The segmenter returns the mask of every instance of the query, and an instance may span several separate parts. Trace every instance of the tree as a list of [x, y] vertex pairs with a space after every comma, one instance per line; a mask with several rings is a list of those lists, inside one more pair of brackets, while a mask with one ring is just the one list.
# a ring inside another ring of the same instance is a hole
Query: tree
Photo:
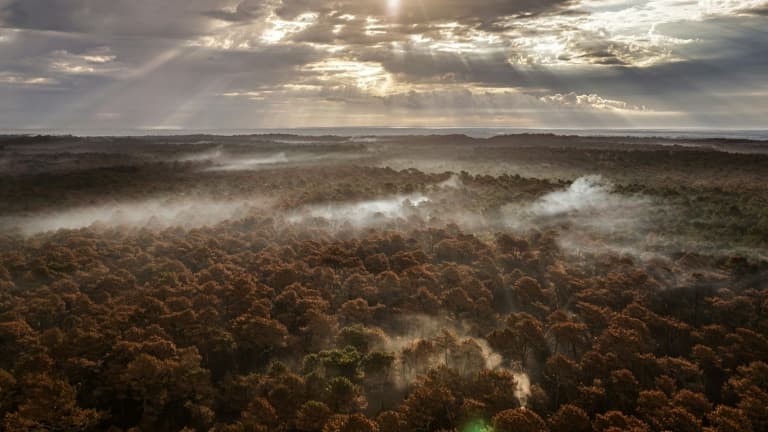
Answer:
[[352, 324], [354, 323], [361, 324], [368, 324], [372, 322], [374, 309], [368, 305], [367, 301], [361, 298], [357, 298], [352, 300], [347, 301], [340, 306], [339, 313], [344, 322]]
[[549, 329], [555, 340], [555, 353], [560, 352], [561, 347], [566, 349], [564, 352], [570, 354], [575, 360], [578, 356], [578, 350], [584, 347], [588, 338], [588, 329], [586, 325], [582, 323], [570, 321], [561, 321], [551, 325]]
[[718, 405], [707, 417], [711, 424], [714, 431], [719, 432], [752, 432], [753, 430], [751, 422], [745, 413], [740, 409], [722, 405]]
[[459, 412], [458, 400], [450, 390], [443, 387], [431, 388], [423, 386], [417, 386], [410, 394], [403, 403], [401, 410], [404, 415], [406, 427], [407, 431], [437, 430], [441, 428], [450, 428], [455, 420], [454, 416]]
[[521, 404], [516, 395], [517, 391], [509, 391], [518, 388], [518, 383], [513, 373], [502, 368], [494, 370], [489, 370], [485, 369], [478, 372], [470, 384], [465, 387], [466, 393], [472, 396], [485, 407], [489, 413], [495, 413], [505, 410], [519, 407]]
[[363, 354], [367, 353], [372, 349], [378, 346], [384, 346], [388, 339], [386, 334], [381, 330], [377, 328], [368, 328], [356, 323], [356, 325], [342, 328], [339, 333], [337, 340], [337, 346], [352, 346]]
[[8, 369], [12, 369], [14, 365], [12, 361], [24, 353], [32, 350], [34, 345], [38, 344], [37, 334], [33, 328], [24, 320], [15, 320], [17, 321], [4, 322], [0, 323], [0, 338], [3, 342], [0, 346], [0, 367]]
[[704, 418], [704, 416], [712, 410], [712, 405], [707, 399], [705, 395], [699, 392], [694, 392], [687, 389], [683, 389], [674, 396], [673, 403], [678, 406], [684, 409], [695, 416], [697, 418]]
[[278, 416], [276, 410], [266, 398], [258, 397], [253, 399], [241, 413], [241, 422], [252, 430], [260, 431], [261, 430], [269, 430], [275, 428], [278, 423]]
[[474, 308], [474, 302], [468, 295], [464, 289], [456, 287], [450, 290], [446, 293], [443, 299], [443, 306], [451, 312], [459, 316], [470, 311]]
[[551, 432], [592, 432], [592, 425], [589, 417], [585, 411], [575, 405], [567, 404], [563, 404], [558, 410], [549, 420], [550, 428]]
[[669, 402], [668, 398], [664, 392], [657, 390], [646, 390], [639, 393], [637, 404], [637, 410], [640, 418], [650, 425], [656, 430], [662, 430], [667, 408], [669, 407]]
[[403, 430], [405, 426], [401, 414], [395, 411], [382, 411], [376, 418], [376, 422], [379, 426], [380, 432], [399, 432]]
[[245, 364], [246, 370], [254, 366], [265, 362], [271, 352], [285, 346], [288, 332], [285, 326], [278, 321], [268, 318], [249, 315], [242, 315], [231, 322], [232, 332], [235, 337], [236, 342], [241, 351], [241, 356]]
[[7, 414], [3, 422], [3, 429], [9, 431], [58, 430], [88, 430], [97, 426], [102, 417], [102, 413], [92, 409], [82, 409], [77, 404], [76, 393], [73, 387], [65, 381], [42, 374], [27, 375], [22, 382], [20, 400], [16, 411]]
[[632, 372], [626, 369], [612, 371], [607, 386], [607, 399], [611, 406], [625, 412], [631, 412], [635, 406], [637, 401], [639, 385]]
[[625, 414], [619, 411], [609, 411], [603, 414], [597, 414], [593, 423], [593, 429], [597, 432], [619, 431], [640, 432], [649, 432], [650, 430], [647, 424], [633, 416]]
[[463, 375], [473, 375], [485, 368], [486, 364], [486, 358], [480, 345], [474, 339], [465, 339], [459, 343], [456, 347], [450, 350], [448, 365], [457, 370]]
[[319, 353], [318, 358], [324, 368], [326, 376], [331, 377], [341, 376], [355, 381], [358, 377], [358, 369], [362, 356], [353, 346], [348, 346], [343, 349], [326, 350]]
[[338, 329], [338, 323], [334, 315], [324, 313], [317, 309], [312, 308], [306, 311], [303, 318], [306, 324], [299, 329], [303, 337], [304, 345], [308, 351], [316, 351], [330, 345], [332, 340]]
[[411, 377], [424, 372], [431, 366], [435, 358], [439, 353], [438, 349], [433, 342], [423, 339], [419, 339], [404, 348], [401, 353], [401, 364], [403, 369], [402, 374], [406, 377]]
[[745, 366], [738, 367], [736, 376], [728, 380], [727, 385], [728, 391], [734, 394], [738, 399], [737, 407], [746, 414], [750, 421], [755, 432], [768, 431], [768, 389], [768, 364], [761, 361], [757, 361]]
[[321, 432], [379, 432], [379, 428], [378, 425], [361, 414], [353, 414], [351, 415], [338, 415], [331, 417], [325, 425]]
[[558, 407], [561, 400], [570, 401], [576, 399], [577, 387], [581, 375], [581, 371], [578, 363], [560, 354], [549, 357], [544, 368], [544, 375], [550, 384], [549, 393], [552, 396], [554, 407]]
[[321, 431], [332, 413], [326, 404], [322, 402], [312, 400], [307, 402], [299, 409], [296, 420], [296, 428], [302, 431], [313, 432]]
[[369, 353], [362, 359], [361, 364], [362, 369], [365, 375], [365, 381], [366, 387], [370, 389], [369, 393], [379, 401], [379, 411], [383, 405], [383, 398], [387, 392], [386, 385], [390, 382], [395, 356], [390, 353], [379, 351], [374, 351]]
[[502, 353], [506, 355], [512, 355], [515, 359], [519, 361], [523, 369], [526, 369], [528, 357], [531, 351], [537, 352], [541, 352], [546, 349], [546, 340], [541, 322], [532, 315], [525, 313], [511, 313], [506, 320], [506, 329], [499, 332], [498, 330], [491, 333], [488, 337], [489, 342]]
[[364, 261], [365, 266], [367, 270], [371, 273], [376, 274], [384, 272], [389, 270], [389, 261], [386, 255], [382, 253], [378, 253], [367, 257]]
[[364, 408], [366, 404], [364, 397], [361, 395], [359, 387], [347, 378], [342, 376], [329, 379], [328, 388], [329, 407], [330, 405], [334, 412], [343, 413], [349, 413]]
[[546, 424], [536, 413], [526, 408], [516, 408], [502, 411], [494, 416], [492, 421], [493, 427], [495, 432], [541, 432], [548, 431]]
[[535, 279], [528, 276], [525, 276], [516, 281], [512, 290], [513, 298], [519, 307], [527, 307], [533, 303], [542, 302], [545, 300], [539, 282]]

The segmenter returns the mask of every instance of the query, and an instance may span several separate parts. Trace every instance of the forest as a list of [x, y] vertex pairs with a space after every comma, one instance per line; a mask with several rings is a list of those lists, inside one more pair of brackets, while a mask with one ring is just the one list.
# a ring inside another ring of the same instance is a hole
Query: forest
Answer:
[[768, 432], [768, 144], [749, 141], [535, 135], [524, 134], [478, 139], [465, 136], [317, 137], [285, 135], [137, 137], [0, 136], [0, 429], [7, 431], [420, 432], [650, 432], [655, 431]]

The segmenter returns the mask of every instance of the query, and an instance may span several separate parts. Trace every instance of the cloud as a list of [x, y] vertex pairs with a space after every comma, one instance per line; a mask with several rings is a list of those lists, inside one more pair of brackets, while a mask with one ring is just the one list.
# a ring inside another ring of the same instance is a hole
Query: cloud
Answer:
[[555, 104], [570, 108], [582, 108], [582, 107], [601, 110], [626, 110], [645, 111], [646, 107], [643, 106], [631, 105], [624, 101], [606, 99], [596, 94], [588, 94], [580, 95], [573, 92], [565, 94], [558, 94], [547, 96], [540, 98], [542, 102]]
[[642, 67], [664, 62], [677, 61], [681, 60], [675, 53], [675, 49], [682, 45], [694, 42], [689, 39], [681, 39], [655, 34], [611, 36], [603, 32], [581, 31], [570, 35], [562, 50], [558, 55], [557, 60], [566, 63], [584, 63], [602, 65], [627, 65]]
[[570, 0], [521, 0], [517, 1], [499, 0], [481, 0], [470, 2], [457, 0], [388, 1], [372, 0], [341, 0], [330, 2], [320, 2], [312, 0], [284, 0], [281, 6], [276, 9], [278, 15], [291, 18], [305, 12], [331, 13], [335, 11], [355, 16], [386, 18], [394, 22], [406, 24], [445, 22], [492, 23], [504, 17], [534, 16], [559, 11], [575, 3]]
[[47, 86], [57, 84], [57, 81], [49, 77], [33, 76], [24, 76], [18, 75], [8, 72], [0, 72], [0, 85], [27, 86]]
[[99, 47], [79, 54], [72, 53], [66, 50], [58, 50], [51, 53], [48, 60], [50, 70], [67, 74], [97, 74], [114, 73], [118, 67], [115, 63], [116, 56], [114, 55], [109, 47]]
[[300, 17], [310, 15], [315, 17], [312, 23], [291, 36], [290, 40], [322, 44], [339, 44], [360, 47], [392, 48], [380, 45], [396, 42], [403, 43], [412, 42], [413, 38], [418, 38], [437, 50], [441, 47], [455, 51], [456, 45], [462, 43], [469, 52], [479, 47], [483, 40], [505, 32], [509, 26], [501, 25], [506, 21], [525, 17], [529, 18], [559, 13], [573, 13], [572, 6], [578, 2], [571, 0], [518, 1], [484, 0], [469, 2], [458, 0], [423, 0], [417, 1], [395, 0], [348, 0], [320, 2], [309, 0], [285, 0], [274, 11], [281, 20], [296, 22]]
[[761, 15], [765, 14], [768, 9], [768, 1], [762, 0], [699, 0], [699, 6], [703, 9], [703, 13], [710, 16], [715, 15], [739, 15], [743, 14], [750, 15], [750, 14]]
[[[337, 0], [170, 0], [164, 3], [145, 0], [0, 0], [0, 126], [79, 126], [275, 127], [336, 125], [462, 125], [664, 127], [674, 126], [753, 127], [760, 125], [768, 109], [755, 94], [767, 91], [763, 77], [767, 72], [764, 1], [667, 2], [622, 0], [609, 2], [554, 0], [535, 2], [434, 0], [393, 2]], [[219, 97], [223, 94], [248, 97]]]
[[[432, 89], [428, 86], [423, 90], [398, 91], [387, 93], [391, 77], [377, 74], [374, 68], [369, 75], [363, 75], [348, 80], [343, 73], [329, 77], [320, 84], [294, 87], [290, 86], [278, 94], [273, 96], [286, 99], [297, 97], [312, 99], [322, 99], [333, 102], [373, 106], [379, 105], [383, 110], [428, 111], [435, 113], [463, 111], [469, 113], [497, 114], [532, 111], [537, 112], [566, 111], [649, 111], [648, 107], [631, 104], [625, 101], [608, 99], [596, 94], [578, 94], [574, 92], [563, 94], [548, 95], [540, 97], [520, 91], [465, 85], [448, 85]], [[265, 98], [269, 95], [265, 93], [246, 93], [241, 96]]]
[[219, 9], [214, 9], [206, 12], [203, 14], [220, 20], [235, 22], [251, 21], [263, 16], [267, 9], [266, 7], [268, 2], [261, 0], [242, 0], [235, 4], [231, 4]]
[[232, 2], [224, 0], [167, 0], [161, 1], [147, 0], [0, 0], [0, 18], [4, 27], [108, 35], [134, 35], [146, 37], [158, 37], [183, 38], [210, 32], [217, 26], [216, 20], [206, 14], [212, 11], [225, 9]]

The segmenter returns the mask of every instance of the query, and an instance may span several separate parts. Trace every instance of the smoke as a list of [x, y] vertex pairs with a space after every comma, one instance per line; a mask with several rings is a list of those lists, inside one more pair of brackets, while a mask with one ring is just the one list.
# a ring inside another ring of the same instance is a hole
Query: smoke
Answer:
[[222, 146], [215, 147], [216, 148], [201, 152], [188, 154], [183, 156], [178, 159], [181, 162], [192, 162], [215, 161], [221, 159], [223, 156]]
[[[384, 349], [390, 352], [401, 352], [405, 349], [412, 347], [420, 341], [434, 341], [439, 338], [447, 335], [454, 338], [457, 342], [461, 343], [470, 341], [476, 344], [480, 350], [482, 356], [485, 369], [492, 370], [501, 369], [504, 361], [502, 356], [494, 351], [490, 346], [486, 340], [465, 335], [456, 332], [455, 329], [447, 329], [443, 328], [441, 332], [435, 333], [428, 336], [400, 335], [389, 339]], [[436, 354], [426, 366], [430, 368], [448, 364], [444, 356]]]
[[629, 196], [614, 192], [614, 186], [609, 182], [600, 176], [593, 175], [577, 178], [567, 189], [548, 193], [528, 206], [523, 215], [539, 225], [573, 225], [579, 228], [586, 228], [603, 232], [612, 232], [634, 227], [643, 220], [649, 209], [651, 203], [649, 199], [641, 196]]
[[358, 229], [387, 224], [397, 220], [416, 221], [439, 227], [449, 223], [455, 223], [467, 231], [480, 236], [499, 231], [525, 232], [531, 230], [552, 230], [558, 233], [559, 247], [577, 253], [595, 253], [614, 252], [650, 258], [655, 256], [649, 251], [650, 243], [663, 241], [651, 235], [657, 222], [652, 215], [661, 207], [648, 197], [637, 194], [626, 194], [616, 191], [614, 185], [600, 176], [581, 177], [565, 188], [548, 193], [533, 201], [506, 204], [497, 211], [488, 212], [476, 203], [475, 191], [467, 189], [458, 175], [454, 174], [447, 179], [432, 185], [426, 194], [416, 193], [355, 202], [318, 204], [301, 207], [286, 214], [286, 222], [294, 224], [323, 221], [319, 225], [332, 230], [352, 227]]
[[503, 357], [492, 349], [486, 340], [471, 335], [471, 330], [467, 324], [453, 320], [445, 316], [437, 317], [420, 314], [403, 316], [392, 324], [402, 330], [391, 336], [375, 349], [397, 353], [399, 368], [395, 383], [399, 389], [407, 388], [420, 375], [435, 367], [446, 366], [457, 369], [461, 373], [468, 375], [477, 373], [484, 369], [491, 370], [504, 370], [513, 374], [516, 382], [514, 393], [522, 406], [526, 405], [531, 393], [529, 376], [516, 365], [506, 366]]
[[109, 227], [133, 227], [164, 228], [175, 226], [186, 228], [195, 228], [217, 224], [232, 219], [237, 219], [247, 216], [254, 208], [264, 208], [268, 206], [266, 199], [248, 200], [217, 201], [208, 199], [186, 200], [154, 199], [137, 202], [109, 204], [73, 208], [52, 213], [35, 214], [27, 217], [6, 217], [0, 219], [0, 229], [16, 229], [25, 235], [29, 235], [62, 229], [76, 229], [102, 225]]
[[523, 407], [527, 406], [527, 402], [531, 395], [531, 385], [529, 376], [523, 372], [513, 372], [516, 384], [514, 391], [515, 396]]
[[353, 137], [349, 139], [350, 142], [357, 143], [375, 143], [379, 141], [381, 137], [373, 136], [359, 136], [357, 137]]
[[289, 163], [289, 159], [284, 151], [276, 154], [265, 156], [237, 158], [230, 156], [222, 157], [221, 155], [214, 161], [218, 164], [208, 169], [209, 171], [238, 171], [259, 169], [265, 166], [284, 164]]
[[[303, 165], [319, 164], [327, 162], [339, 162], [356, 160], [366, 155], [362, 153], [346, 152], [324, 152], [326, 153], [307, 151], [282, 152], [271, 154], [228, 154], [225, 152], [221, 151], [208, 154], [200, 154], [201, 160], [208, 160], [214, 164], [206, 170], [209, 171], [242, 171], [263, 169], [266, 167], [279, 167]], [[206, 159], [205, 156], [210, 156]]]
[[441, 189], [460, 189], [465, 186], [457, 174], [452, 174], [450, 178], [438, 184], [437, 187]]
[[534, 228], [538, 229], [555, 230], [558, 234], [559, 245], [564, 249], [578, 252], [616, 252], [641, 256], [647, 253], [647, 244], [655, 227], [653, 216], [659, 206], [648, 197], [636, 194], [624, 194], [616, 191], [614, 185], [601, 176], [591, 175], [578, 178], [567, 188], [546, 194], [528, 205], [508, 204], [500, 210], [507, 227], [514, 230], [523, 231]]
[[312, 219], [319, 218], [327, 220], [331, 227], [342, 227], [348, 225], [358, 228], [362, 228], [386, 222], [394, 219], [403, 218], [415, 213], [421, 205], [431, 200], [423, 194], [410, 194], [381, 199], [339, 204], [328, 204], [308, 206], [298, 210], [289, 215], [287, 219], [290, 223], [301, 223]]
[[612, 195], [610, 185], [605, 182], [601, 176], [586, 176], [576, 179], [566, 190], [552, 192], [544, 196], [530, 206], [530, 211], [536, 216], [549, 216], [570, 215], [580, 212], [592, 212], [603, 211], [614, 208], [617, 203], [617, 197]]
[[502, 367], [503, 361], [503, 357], [498, 353], [493, 350], [485, 339], [475, 338], [471, 337], [470, 339], [479, 345], [482, 351], [483, 357], [485, 361], [485, 365], [486, 369], [493, 370], [497, 369]]

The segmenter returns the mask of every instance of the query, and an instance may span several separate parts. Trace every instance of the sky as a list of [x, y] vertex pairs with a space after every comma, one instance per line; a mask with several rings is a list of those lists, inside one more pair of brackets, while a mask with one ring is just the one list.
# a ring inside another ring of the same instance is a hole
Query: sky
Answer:
[[215, 129], [378, 126], [560, 128], [765, 128], [768, 115], [768, 0], [181, 0], [0, 0], [0, 128], [154, 128]]

